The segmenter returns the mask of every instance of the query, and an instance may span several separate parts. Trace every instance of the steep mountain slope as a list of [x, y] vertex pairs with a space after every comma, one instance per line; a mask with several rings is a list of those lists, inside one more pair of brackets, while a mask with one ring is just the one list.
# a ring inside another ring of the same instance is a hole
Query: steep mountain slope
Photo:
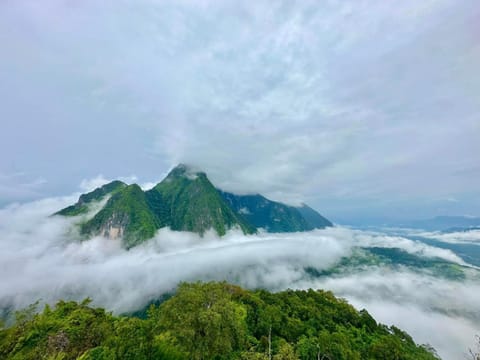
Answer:
[[272, 201], [260, 195], [236, 195], [231, 193], [219, 191], [222, 196], [235, 211], [245, 217], [250, 223], [259, 228], [263, 228], [270, 232], [284, 232], [307, 231], [317, 228], [324, 228], [333, 224], [312, 209], [305, 205], [299, 208]]
[[[170, 227], [174, 230], [190, 231], [202, 234], [213, 227], [219, 235], [224, 235], [227, 230], [237, 226], [246, 234], [254, 233], [256, 229], [247, 222], [242, 216], [235, 213], [227, 204], [207, 177], [205, 173], [192, 171], [184, 165], [179, 165], [169, 173], [165, 179], [151, 190], [147, 192], [151, 207], [160, 218], [167, 216]], [[154, 204], [161, 204], [156, 209]]]
[[145, 193], [137, 184], [127, 185], [119, 181], [109, 183], [87, 194], [82, 195], [77, 203], [58, 212], [54, 215], [75, 216], [89, 211], [88, 203], [102, 199], [107, 195], [111, 196], [101, 210], [90, 219], [80, 225], [81, 233], [86, 236], [102, 235], [111, 238], [122, 238], [125, 246], [129, 248], [153, 236], [158, 228], [167, 227], [179, 231], [190, 231], [202, 235], [212, 228], [220, 237], [230, 229], [239, 228], [246, 234], [255, 233], [259, 227], [271, 232], [282, 232], [305, 231], [332, 225], [331, 223], [309, 207], [297, 208], [269, 200], [260, 195], [239, 196], [216, 189], [204, 172], [195, 171], [182, 164], [174, 168], [163, 181]]
[[88, 212], [88, 204], [93, 202], [102, 200], [106, 195], [112, 194], [127, 186], [126, 184], [120, 181], [116, 180], [95, 189], [88, 193], [81, 195], [76, 203], [61, 210], [53, 215], [74, 216]]
[[138, 185], [134, 184], [125, 187], [114, 194], [108, 201], [102, 210], [99, 211], [92, 219], [81, 225], [81, 233], [88, 235], [95, 235], [99, 234], [106, 237], [113, 238], [123, 237], [124, 245], [128, 248], [136, 245], [145, 239], [153, 237], [157, 229], [161, 227], [162, 223], [151, 210], [147, 201], [146, 195]]

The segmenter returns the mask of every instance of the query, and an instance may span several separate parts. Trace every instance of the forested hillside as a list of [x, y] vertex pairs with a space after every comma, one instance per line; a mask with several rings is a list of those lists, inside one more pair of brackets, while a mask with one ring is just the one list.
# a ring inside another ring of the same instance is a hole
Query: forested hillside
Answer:
[[16, 313], [15, 323], [0, 330], [0, 358], [5, 359], [105, 360], [122, 359], [266, 359], [282, 360], [299, 359], [378, 359], [407, 360], [438, 359], [425, 347], [416, 345], [409, 335], [397, 328], [379, 324], [364, 310], [358, 311], [343, 300], [335, 298], [332, 293], [320, 290], [296, 291], [289, 290], [278, 293], [272, 293], [262, 290], [250, 291], [225, 283], [184, 283], [179, 285], [175, 295], [158, 306], [151, 305], [145, 317], [115, 316], [103, 309], [91, 307], [88, 299], [81, 303], [60, 301], [52, 308], [46, 306], [42, 312], [37, 314], [34, 306]]
[[[333, 226], [331, 222], [312, 209], [305, 205], [298, 207], [291, 206], [270, 200], [260, 195], [237, 195], [219, 190], [210, 181], [205, 173], [181, 164], [170, 171], [166, 178], [148, 191], [143, 191], [140, 186], [135, 184], [127, 185], [120, 181], [114, 181], [81, 196], [76, 203], [57, 212], [53, 215], [70, 216], [86, 215], [95, 204], [103, 206], [90, 218], [80, 217], [77, 222], [80, 226], [80, 233], [86, 237], [99, 235], [110, 238], [122, 238], [124, 247], [131, 248], [153, 237], [158, 229], [168, 227], [172, 230], [194, 232], [202, 236], [206, 232], [213, 229], [219, 236], [225, 235], [228, 230], [239, 229], [245, 234], [255, 234], [260, 228], [269, 232], [289, 232], [308, 231]], [[100, 200], [106, 200], [105, 204], [100, 204]]]

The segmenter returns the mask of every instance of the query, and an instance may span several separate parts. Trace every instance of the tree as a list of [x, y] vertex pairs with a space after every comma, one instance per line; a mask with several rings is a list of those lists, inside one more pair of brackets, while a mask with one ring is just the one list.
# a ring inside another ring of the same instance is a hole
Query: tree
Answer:
[[285, 342], [280, 347], [278, 353], [272, 358], [275, 360], [297, 360], [299, 359], [297, 355], [295, 353], [293, 348], [290, 344]]
[[235, 303], [232, 299], [232, 294], [234, 287], [225, 283], [187, 284], [183, 283], [179, 286], [176, 296], [167, 301], [161, 306], [157, 317], [159, 329], [168, 332], [180, 347], [190, 354], [190, 359], [211, 359], [216, 357], [220, 358], [236, 350], [242, 350], [246, 332], [246, 310], [241, 304]]
[[388, 335], [384, 335], [373, 342], [370, 348], [370, 353], [371, 357], [375, 359], [388, 360], [402, 360], [402, 350], [400, 340], [392, 336]]

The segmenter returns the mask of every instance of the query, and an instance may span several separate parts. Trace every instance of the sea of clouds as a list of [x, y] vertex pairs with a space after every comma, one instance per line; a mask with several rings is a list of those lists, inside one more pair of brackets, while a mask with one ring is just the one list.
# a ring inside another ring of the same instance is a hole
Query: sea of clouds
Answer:
[[0, 309], [18, 309], [37, 301], [53, 303], [59, 299], [80, 300], [91, 296], [95, 305], [120, 313], [138, 310], [163, 294], [173, 290], [180, 281], [213, 280], [226, 280], [250, 288], [267, 288], [271, 290], [318, 288], [327, 289], [344, 298], [358, 308], [365, 308], [380, 322], [399, 326], [414, 336], [416, 342], [432, 344], [444, 359], [460, 359], [473, 344], [474, 336], [479, 332], [480, 306], [477, 301], [480, 290], [480, 280], [472, 275], [463, 281], [453, 281], [403, 267], [371, 266], [333, 276], [314, 278], [305, 272], [306, 266], [321, 270], [331, 268], [343, 257], [348, 257], [356, 247], [396, 247], [416, 255], [441, 258], [465, 266], [469, 266], [452, 251], [438, 248], [400, 236], [390, 236], [382, 232], [363, 231], [339, 227], [303, 233], [269, 234], [264, 232], [248, 237], [234, 230], [221, 238], [210, 232], [203, 237], [190, 233], [161, 229], [153, 239], [128, 251], [122, 248], [120, 241], [97, 237], [81, 242], [75, 227], [75, 219], [49, 215], [75, 201], [76, 196], [60, 198], [51, 198], [24, 204], [14, 204], [0, 210]]

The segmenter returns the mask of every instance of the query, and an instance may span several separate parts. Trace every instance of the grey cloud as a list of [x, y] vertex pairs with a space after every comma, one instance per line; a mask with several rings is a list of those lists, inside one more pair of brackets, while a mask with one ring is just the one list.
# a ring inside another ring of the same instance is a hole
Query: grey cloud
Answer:
[[473, 0], [460, 3], [448, 0], [426, 2], [406, 1], [394, 5], [369, 1], [333, 2], [259, 2], [244, 4], [236, 2], [105, 1], [100, 3], [89, 1], [73, 4], [60, 0], [49, 0], [40, 6], [28, 0], [2, 2], [0, 36], [6, 44], [0, 64], [3, 73], [0, 88], [2, 119], [7, 119], [0, 147], [3, 153], [13, 154], [0, 167], [0, 174], [26, 170], [35, 177], [45, 177], [44, 194], [60, 194], [59, 189], [70, 189], [82, 179], [102, 173], [109, 179], [132, 173], [148, 183], [179, 161], [193, 163], [207, 171], [218, 186], [240, 192], [262, 192], [271, 197], [293, 203], [306, 200], [338, 217], [360, 207], [362, 214], [406, 216], [395, 208], [414, 207], [416, 217], [450, 212], [475, 213], [480, 210], [474, 201], [439, 206], [432, 198], [479, 196], [476, 177], [461, 175], [464, 169], [478, 168], [479, 79], [476, 65], [480, 59], [475, 36], [477, 9]]

